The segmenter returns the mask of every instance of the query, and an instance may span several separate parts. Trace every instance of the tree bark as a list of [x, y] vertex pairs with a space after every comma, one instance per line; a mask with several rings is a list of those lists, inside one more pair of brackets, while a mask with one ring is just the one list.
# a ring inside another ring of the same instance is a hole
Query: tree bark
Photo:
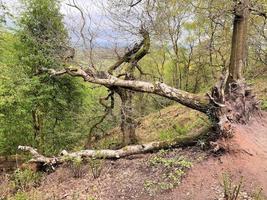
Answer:
[[233, 82], [231, 81], [236, 81], [243, 78], [242, 75], [243, 68], [246, 66], [247, 48], [247, 30], [249, 14], [249, 0], [242, 0], [237, 2], [234, 8], [234, 16], [233, 27], [232, 42], [231, 53], [229, 71], [229, 78], [228, 83]]
[[99, 77], [98, 78], [96, 74], [87, 72], [80, 68], [74, 68], [70, 67], [59, 71], [55, 71], [54, 69], [50, 69], [42, 68], [41, 71], [43, 72], [47, 72], [51, 75], [56, 76], [67, 74], [77, 77], [83, 77], [84, 81], [110, 87], [114, 86], [132, 90], [138, 92], [151, 93], [159, 95], [175, 101], [183, 105], [193, 109], [204, 113], [208, 110], [208, 106], [210, 101], [207, 95], [199, 95], [191, 93], [171, 87], [164, 83], [160, 82], [150, 83], [150, 82], [135, 80], [123, 80], [104, 72], [104, 76]]
[[119, 94], [121, 101], [121, 123], [120, 125], [121, 131], [123, 134], [123, 145], [125, 146], [131, 144], [135, 144], [137, 140], [136, 137], [135, 131], [136, 127], [136, 122], [134, 117], [132, 99], [133, 101], [133, 96], [132, 91], [127, 91], [127, 89], [123, 89], [119, 88], [115, 91]]
[[[260, 113], [260, 111], [256, 97], [246, 83], [242, 75], [243, 69], [246, 65], [247, 49], [247, 34], [250, 2], [249, 0], [235, 1], [234, 14], [233, 29], [232, 40], [232, 44], [229, 68], [229, 76], [228, 73], [221, 77], [220, 83], [215, 86], [212, 91], [212, 100], [224, 106], [220, 106], [214, 109], [214, 107], [211, 107], [212, 111], [211, 112], [215, 121], [217, 121], [220, 126], [219, 128], [222, 129], [225, 127], [232, 132], [231, 123], [247, 123], [253, 114]], [[227, 131], [220, 131], [223, 132], [229, 132]]]
[[203, 128], [194, 133], [193, 134], [181, 137], [168, 141], [150, 142], [150, 143], [126, 146], [120, 149], [116, 150], [105, 149], [101, 150], [82, 150], [77, 152], [69, 153], [65, 150], [62, 151], [59, 156], [55, 157], [47, 157], [41, 154], [35, 149], [29, 146], [19, 146], [18, 149], [22, 151], [30, 153], [32, 155], [32, 159], [27, 162], [31, 163], [36, 163], [43, 171], [42, 167], [46, 167], [51, 168], [54, 170], [56, 166], [65, 162], [67, 158], [80, 158], [84, 159], [92, 157], [102, 159], [102, 158], [107, 159], [117, 159], [125, 157], [132, 155], [139, 154], [156, 151], [156, 150], [180, 146], [180, 147], [184, 146], [193, 145], [197, 143], [198, 139], [204, 135], [208, 132], [209, 128], [203, 126]]
[[[118, 87], [113, 87], [114, 91], [120, 96], [121, 102], [121, 122], [120, 127], [123, 134], [123, 145], [127, 145], [136, 143], [137, 139], [135, 134], [136, 124], [134, 116], [133, 100], [133, 91], [128, 90], [124, 88]], [[150, 47], [150, 40], [149, 33], [145, 29], [141, 28], [140, 33], [143, 37], [143, 41], [138, 44], [134, 44], [136, 45], [130, 50], [113, 65], [109, 68], [108, 72], [111, 76], [115, 70], [124, 63], [128, 63], [129, 65], [125, 71], [124, 80], [135, 80], [134, 73], [135, 69], [140, 66], [138, 66], [138, 61], [144, 57], [147, 54]]]

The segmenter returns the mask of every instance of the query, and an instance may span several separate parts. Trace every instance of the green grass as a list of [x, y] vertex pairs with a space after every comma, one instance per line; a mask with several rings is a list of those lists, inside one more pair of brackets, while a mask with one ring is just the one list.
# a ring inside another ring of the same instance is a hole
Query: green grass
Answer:
[[[153, 141], [169, 141], [181, 138], [185, 136], [193, 134], [203, 130], [206, 131], [210, 126], [211, 128], [211, 123], [205, 115], [191, 109], [178, 104], [174, 104], [165, 108], [161, 110], [150, 114], [137, 120], [140, 122], [136, 129], [137, 141], [139, 144], [143, 143], [147, 143]], [[116, 148], [121, 147], [122, 135], [119, 127], [116, 127], [108, 132], [107, 136], [98, 141], [94, 146], [97, 148]], [[252, 85], [253, 89], [258, 98], [261, 102], [261, 110], [267, 110], [267, 77], [262, 77], [252, 80], [247, 81]]]
[[[184, 138], [185, 136], [195, 134], [208, 129], [212, 125], [209, 121], [206, 116], [201, 113], [177, 104], [170, 106], [163, 109], [158, 112], [155, 112], [148, 115], [137, 120], [140, 122], [136, 129], [137, 141], [138, 144], [146, 143], [154, 141], [169, 141], [176, 140], [180, 138]], [[121, 147], [122, 139], [122, 134], [119, 127], [114, 128], [107, 135], [107, 136], [101, 139], [93, 145], [96, 148], [116, 148]]]

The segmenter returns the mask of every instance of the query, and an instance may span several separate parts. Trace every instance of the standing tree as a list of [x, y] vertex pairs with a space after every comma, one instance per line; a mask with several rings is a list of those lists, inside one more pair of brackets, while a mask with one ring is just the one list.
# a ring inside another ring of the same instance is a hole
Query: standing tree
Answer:
[[[241, 0], [239, 1], [234, 1], [234, 7], [233, 11], [234, 17], [233, 23], [232, 42], [230, 61], [229, 67], [221, 76], [219, 81], [212, 89], [210, 94], [203, 95], [193, 94], [167, 85], [161, 82], [150, 83], [145, 81], [121, 79], [112, 75], [107, 72], [97, 72], [92, 69], [82, 70], [84, 69], [78, 68], [68, 67], [62, 70], [57, 71], [53, 69], [42, 68], [42, 72], [48, 72], [52, 75], [57, 76], [67, 74], [73, 76], [82, 77], [87, 82], [103, 85], [107, 87], [116, 87], [141, 92], [156, 94], [175, 101], [183, 105], [206, 114], [212, 122], [217, 131], [217, 137], [228, 137], [234, 134], [232, 123], [247, 123], [253, 115], [259, 113], [258, 101], [256, 99], [251, 90], [247, 85], [242, 75], [244, 68], [246, 65], [248, 20], [251, 12], [253, 10], [251, 2], [248, 0]], [[73, 156], [96, 156], [97, 153], [102, 156], [111, 157], [118, 157], [147, 151], [161, 147], [163, 143], [150, 143], [152, 144], [131, 146], [115, 151], [109, 150], [97, 151], [89, 150], [71, 154]], [[38, 153], [30, 148], [26, 147], [19, 147], [24, 150], [30, 150], [38, 158]], [[43, 160], [46, 162], [52, 160]]]
[[[82, 93], [79, 82], [69, 77], [58, 78], [47, 75], [35, 76], [41, 65], [52, 69], [61, 68], [68, 64], [73, 56], [73, 51], [68, 45], [68, 35], [63, 23], [63, 16], [59, 13], [60, 5], [58, 0], [23, 0], [24, 11], [18, 23], [19, 27], [18, 32], [12, 37], [16, 39], [16, 44], [10, 44], [16, 47], [16, 51], [13, 55], [16, 63], [9, 64], [9, 72], [14, 71], [15, 75], [5, 79], [6, 81], [10, 80], [10, 92], [0, 93], [6, 101], [11, 102], [1, 105], [0, 110], [4, 113], [2, 129], [1, 130], [6, 138], [14, 137], [15, 139], [10, 141], [11, 144], [6, 143], [6, 146], [13, 147], [10, 153], [14, 153], [17, 143], [27, 143], [40, 148], [43, 152], [53, 154], [75, 138], [74, 134], [78, 124], [75, 120], [75, 115], [81, 110], [82, 102], [81, 97]], [[13, 98], [10, 98], [10, 93], [13, 93]]]

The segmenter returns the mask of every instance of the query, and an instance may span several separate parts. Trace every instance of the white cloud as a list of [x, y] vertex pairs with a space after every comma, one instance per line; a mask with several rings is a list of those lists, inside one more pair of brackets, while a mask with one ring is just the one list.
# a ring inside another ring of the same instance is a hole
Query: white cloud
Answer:
[[[106, 46], [110, 45], [115, 42], [119, 43], [120, 45], [124, 45], [127, 43], [128, 37], [119, 33], [118, 30], [114, 30], [114, 28], [108, 18], [104, 8], [108, 0], [75, 0], [75, 3], [84, 11], [86, 20], [85, 33], [90, 29], [96, 36], [95, 41], [95, 45]], [[74, 44], [75, 43], [79, 42], [78, 36], [74, 34], [72, 30], [76, 30], [76, 32], [80, 30], [82, 23], [81, 16], [78, 10], [74, 8], [67, 5], [68, 4], [73, 4], [73, 0], [63, 0], [62, 2], [60, 11], [64, 16], [64, 21]], [[9, 9], [12, 14], [17, 18], [23, 10], [22, 4], [21, 4], [20, 0], [2, 0]], [[10, 20], [8, 25], [11, 27], [15, 27], [14, 23]], [[89, 22], [89, 15], [91, 19], [91, 22]]]

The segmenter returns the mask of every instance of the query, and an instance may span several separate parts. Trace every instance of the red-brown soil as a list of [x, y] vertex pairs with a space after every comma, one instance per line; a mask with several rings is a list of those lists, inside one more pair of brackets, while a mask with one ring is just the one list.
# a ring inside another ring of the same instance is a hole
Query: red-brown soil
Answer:
[[163, 195], [161, 199], [192, 199], [196, 200], [201, 199], [216, 199], [216, 192], [219, 193], [221, 189], [217, 187], [222, 181], [222, 173], [226, 172], [233, 176], [232, 177], [234, 182], [238, 182], [242, 176], [244, 179], [244, 183], [243, 187], [245, 191], [252, 192], [261, 188], [263, 189], [262, 194], [267, 197], [267, 116], [265, 112], [263, 118], [257, 118], [246, 125], [236, 125], [236, 132], [233, 138], [228, 142], [229, 146], [229, 152], [216, 158], [210, 157], [204, 161], [193, 167], [193, 168], [184, 179], [181, 185], [168, 194], [167, 198]]
[[267, 116], [265, 112], [263, 117], [255, 119], [246, 125], [236, 125], [236, 132], [233, 138], [228, 142], [229, 146], [229, 152], [216, 158], [210, 157], [204, 161], [193, 167], [193, 168], [186, 176], [181, 185], [168, 194], [168, 198], [162, 197], [162, 199], [216, 199], [216, 194], [213, 192], [219, 192], [218, 186], [222, 180], [222, 173], [226, 172], [232, 175], [234, 182], [238, 182], [242, 176], [244, 179], [244, 183], [243, 187], [246, 191], [251, 192], [260, 188], [263, 188], [262, 194], [267, 197]]
[[96, 179], [93, 178], [88, 166], [84, 166], [85, 174], [80, 178], [73, 178], [70, 168], [62, 167], [55, 172], [44, 177], [40, 186], [34, 190], [39, 199], [88, 199], [93, 197], [97, 200], [118, 200], [123, 199], [152, 200], [207, 200], [222, 199], [223, 194], [222, 177], [223, 173], [227, 173], [231, 176], [233, 183], [237, 183], [243, 176], [243, 186], [242, 184], [240, 199], [251, 199], [252, 193], [262, 188], [262, 194], [267, 196], [267, 113], [264, 113], [262, 118], [253, 119], [248, 125], [236, 125], [236, 132], [234, 136], [226, 142], [229, 146], [229, 151], [221, 155], [215, 156], [196, 147], [181, 149], [174, 149], [166, 153], [165, 157], [183, 156], [189, 159], [193, 163], [193, 167], [189, 169], [179, 185], [176, 186], [172, 189], [156, 188], [146, 185], [147, 181], [154, 182], [163, 182], [167, 180], [163, 177], [167, 169], [163, 166], [150, 166], [150, 160], [156, 156], [160, 156], [160, 153], [138, 155], [123, 159], [105, 161], [100, 177]]

